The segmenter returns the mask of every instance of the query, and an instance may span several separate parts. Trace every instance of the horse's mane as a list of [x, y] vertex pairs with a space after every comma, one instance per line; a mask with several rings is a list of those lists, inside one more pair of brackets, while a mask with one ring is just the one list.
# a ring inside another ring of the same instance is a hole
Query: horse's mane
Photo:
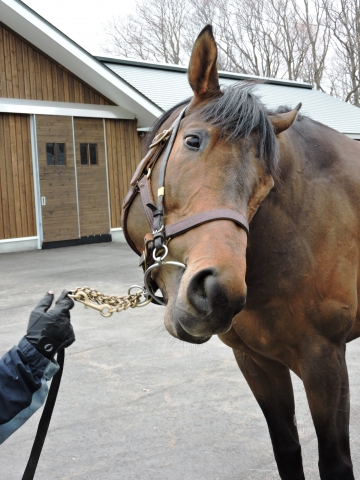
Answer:
[[206, 104], [201, 111], [200, 114], [203, 120], [219, 129], [222, 136], [230, 140], [239, 140], [243, 138], [247, 139], [254, 132], [258, 134], [259, 157], [267, 166], [271, 174], [275, 175], [278, 162], [278, 150], [275, 133], [265, 108], [258, 96], [253, 93], [256, 83], [242, 82], [237, 82], [223, 89], [223, 95]]
[[[278, 163], [278, 148], [274, 131], [268, 115], [274, 113], [267, 111], [258, 96], [252, 92], [257, 83], [251, 82], [237, 82], [229, 86], [224, 88], [221, 96], [216, 97], [207, 103], [198, 113], [205, 122], [216, 127], [220, 131], [220, 135], [229, 140], [235, 141], [244, 138], [248, 138], [254, 132], [258, 134], [259, 157], [265, 164], [271, 174], [275, 176]], [[145, 138], [144, 148], [147, 149], [156, 133], [173, 112], [182, 106], [186, 105], [192, 99], [187, 99], [173, 107], [156, 120]], [[280, 107], [276, 113], [280, 113]]]

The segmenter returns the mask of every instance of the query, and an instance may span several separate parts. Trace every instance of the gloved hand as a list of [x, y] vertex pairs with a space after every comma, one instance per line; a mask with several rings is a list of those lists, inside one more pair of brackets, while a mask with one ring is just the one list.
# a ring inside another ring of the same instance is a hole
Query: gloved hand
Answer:
[[67, 296], [69, 290], [63, 290], [54, 307], [50, 310], [54, 297], [53, 292], [48, 292], [31, 313], [28, 325], [26, 336], [27, 340], [43, 355], [51, 360], [57, 351], [71, 345], [75, 340], [75, 335], [70, 320], [70, 310], [74, 305], [73, 300]]

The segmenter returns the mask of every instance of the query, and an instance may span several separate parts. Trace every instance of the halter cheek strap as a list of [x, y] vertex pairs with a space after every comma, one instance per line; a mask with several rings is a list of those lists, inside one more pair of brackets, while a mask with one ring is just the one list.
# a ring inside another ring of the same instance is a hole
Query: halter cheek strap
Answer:
[[186, 107], [181, 111], [172, 128], [172, 132], [168, 143], [160, 169], [157, 194], [158, 195], [156, 207], [151, 201], [147, 205], [152, 212], [153, 218], [153, 224], [152, 231], [154, 238], [154, 250], [156, 255], [162, 251], [166, 241], [165, 230], [163, 221], [164, 213], [165, 178], [166, 167], [180, 126], [181, 121], [185, 115]]

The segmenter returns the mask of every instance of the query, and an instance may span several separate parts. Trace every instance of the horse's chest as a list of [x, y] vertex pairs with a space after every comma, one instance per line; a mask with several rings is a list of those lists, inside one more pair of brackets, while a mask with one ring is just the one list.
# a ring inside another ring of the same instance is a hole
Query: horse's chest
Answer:
[[275, 314], [270, 313], [266, 315], [253, 311], [247, 311], [246, 309], [234, 318], [231, 330], [225, 334], [220, 336], [221, 340], [229, 347], [242, 350], [250, 354], [259, 354], [265, 357], [280, 361], [290, 366], [295, 360], [295, 347], [298, 342], [300, 333], [299, 330], [300, 326], [297, 324], [290, 329], [288, 324], [279, 316], [275, 317]]

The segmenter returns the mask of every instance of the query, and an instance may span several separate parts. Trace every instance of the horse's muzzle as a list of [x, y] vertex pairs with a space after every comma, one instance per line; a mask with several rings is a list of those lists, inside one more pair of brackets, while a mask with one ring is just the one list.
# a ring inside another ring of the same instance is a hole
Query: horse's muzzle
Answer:
[[221, 276], [216, 267], [208, 267], [200, 270], [193, 274], [188, 284], [186, 294], [186, 301], [184, 306], [183, 298], [180, 302], [177, 319], [184, 331], [195, 337], [202, 336], [225, 333], [230, 329], [233, 317], [243, 309], [246, 301], [246, 295], [240, 295], [236, 288], [231, 289], [221, 281]]

